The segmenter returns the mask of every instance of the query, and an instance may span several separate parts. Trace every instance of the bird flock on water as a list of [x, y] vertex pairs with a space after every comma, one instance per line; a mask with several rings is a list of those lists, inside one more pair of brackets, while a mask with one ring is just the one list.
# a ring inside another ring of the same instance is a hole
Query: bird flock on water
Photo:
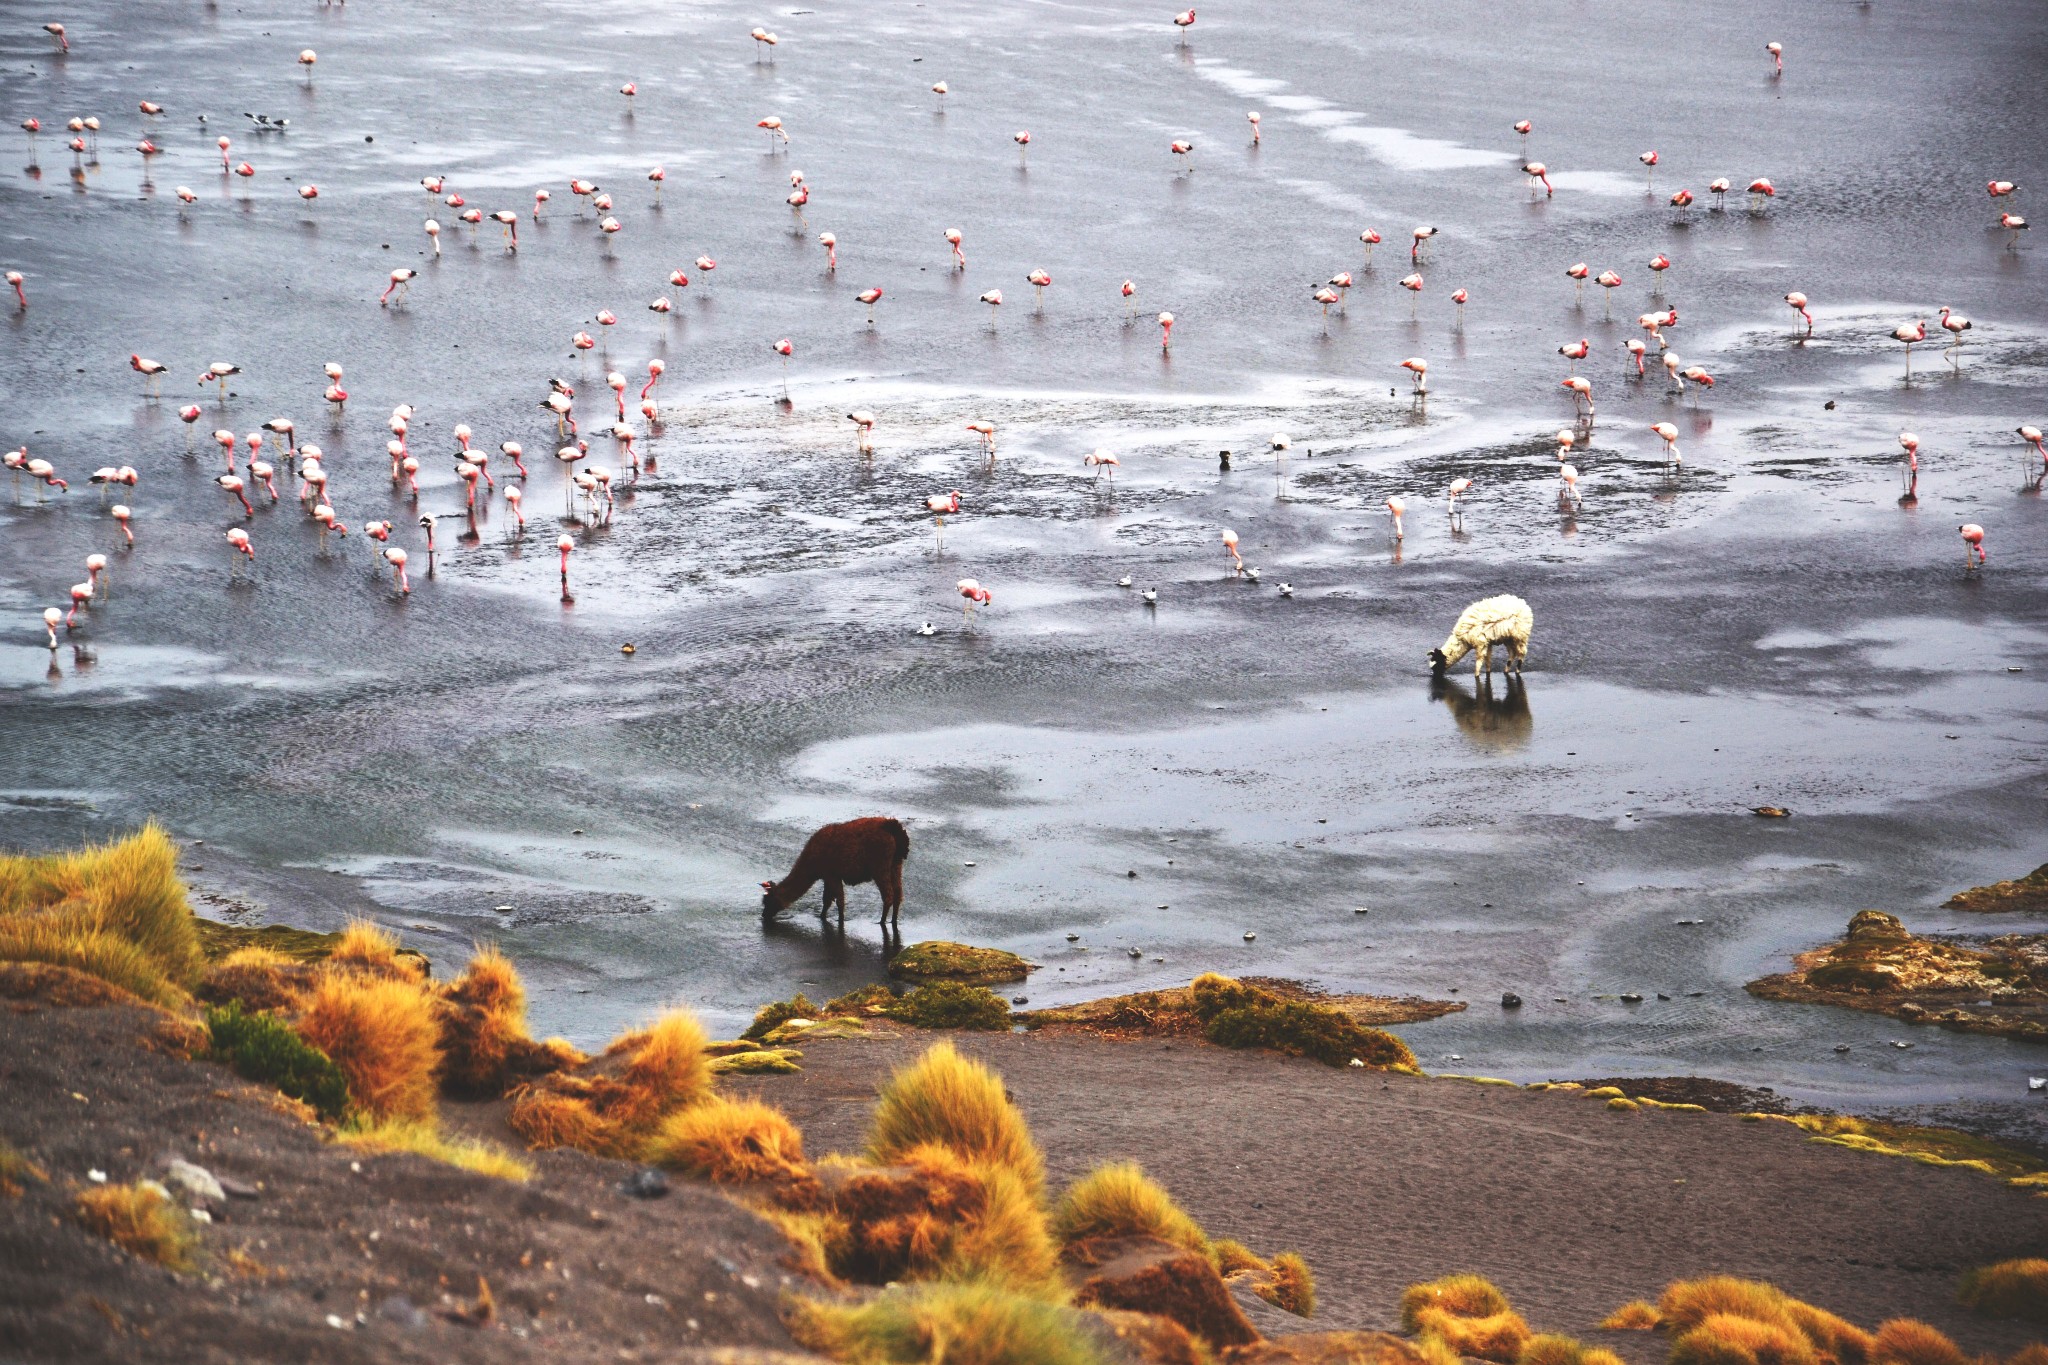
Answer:
[[[229, 515], [240, 519], [221, 533], [231, 580], [253, 574], [260, 557], [247, 525], [264, 509], [283, 504], [287, 490], [323, 541], [349, 536], [319, 445], [300, 441], [294, 421], [277, 416], [238, 436], [226, 416], [230, 380], [243, 371], [236, 361], [212, 361], [198, 373], [197, 384], [213, 386], [217, 426], [206, 439], [219, 451], [222, 472], [215, 476]], [[555, 423], [554, 459], [562, 473], [565, 523], [608, 522], [616, 509], [615, 484], [637, 482], [644, 466], [638, 441], [654, 437], [662, 424], [655, 392], [666, 364], [653, 358], [635, 400], [645, 434], [630, 425], [626, 396], [633, 383], [608, 364], [603, 381], [613, 400], [610, 421], [585, 434], [574, 416], [579, 383], [551, 377], [537, 406]], [[445, 516], [463, 517], [474, 540], [480, 499], [500, 496], [511, 518], [508, 534], [524, 538], [528, 523], [524, 502], [530, 476], [521, 442], [507, 439], [496, 444], [504, 485], [492, 472], [492, 454], [476, 441], [468, 424], [455, 425], [454, 470], [464, 489], [461, 513], [407, 515], [423, 536], [430, 569], [437, 551], [436, 527]], [[538, 188], [525, 209], [473, 207], [444, 174], [428, 174], [417, 182], [434, 205], [421, 227], [436, 258], [441, 254], [442, 210], [469, 231], [472, 244], [486, 221], [498, 226], [506, 253], [518, 253], [522, 212], [538, 223], [553, 197], [550, 188]], [[1581, 501], [1579, 472], [1570, 461], [1575, 447], [1589, 440], [1596, 410], [1592, 382], [1577, 369], [1591, 355], [1591, 342], [1583, 337], [1557, 347], [1568, 368], [1559, 386], [1571, 396], [1575, 422], [1556, 436], [1560, 504], [1575, 509]], [[1641, 336], [1624, 341], [1629, 379], [1646, 380], [1651, 345], [1673, 396], [1710, 390], [1717, 380], [1702, 366], [1684, 364], [1670, 348], [1665, 332], [1679, 325], [1679, 309], [1668, 305], [1637, 316]], [[109, 558], [97, 550], [86, 558], [87, 579], [69, 587], [69, 609], [48, 606], [41, 615], [51, 649], [108, 590]], [[126, 547], [136, 544], [134, 504], [141, 477], [133, 466], [100, 466], [88, 478]], [[416, 412], [401, 402], [388, 418], [391, 487], [417, 510], [421, 462], [409, 439]], [[401, 527], [392, 519], [370, 519], [359, 526], [399, 597], [411, 594], [410, 552], [392, 539]], [[15, 482], [31, 480], [38, 501], [70, 492], [70, 484], [49, 461], [21, 446], [0, 456]], [[624, 229], [612, 194], [591, 180], [571, 178], [567, 185], [580, 219], [588, 211], [604, 244]], [[1411, 318], [1421, 304], [1429, 245], [1440, 229], [1424, 223], [1409, 234], [1411, 272], [1397, 282], [1411, 297]], [[101, 119], [80, 115], [63, 124], [78, 178], [87, 157], [97, 159]], [[1604, 314], [1611, 319], [1613, 294], [1625, 282], [1620, 272], [1576, 261], [1563, 271], [1578, 296], [1589, 278], [1602, 289]], [[1533, 121], [1521, 118], [1510, 126], [1522, 141], [1520, 168], [1532, 195], [1554, 195], [1550, 165], [1527, 155]], [[1986, 184], [2011, 251], [2029, 224], [2006, 206], [2021, 187], [1995, 178]], [[147, 182], [152, 159], [164, 154], [151, 135], [168, 110], [156, 101], [140, 100], [143, 136], [136, 145]], [[327, 362], [317, 383], [334, 421], [340, 422], [349, 400], [342, 363]], [[963, 510], [958, 489], [928, 495], [921, 510], [933, 518], [937, 549], [943, 552], [946, 521]], [[377, 303], [386, 309], [403, 309], [419, 271], [401, 266], [385, 274]], [[1955, 366], [1973, 323], [1945, 306], [1932, 324], [1950, 337], [1942, 356]], [[788, 174], [793, 231], [809, 235], [812, 189], [801, 170]], [[1344, 269], [1311, 289], [1326, 318], [1333, 307], [1342, 313], [1355, 276]], [[168, 364], [135, 352], [128, 365], [142, 380], [146, 400], [159, 401]], [[213, 139], [222, 175], [250, 182], [258, 173], [249, 159], [235, 159], [233, 139], [224, 133]], [[2018, 426], [2035, 487], [2048, 472], [2048, 455], [2039, 426]], [[770, 114], [756, 120], [772, 155], [787, 154], [794, 140], [780, 115]], [[847, 412], [861, 457], [873, 457], [876, 415], [865, 408]], [[1929, 319], [1913, 319], [1890, 333], [1905, 349], [1907, 378], [1911, 376], [1912, 348], [1929, 340]], [[569, 340], [578, 355], [606, 346], [601, 338], [619, 319], [608, 309], [597, 312], [598, 338], [580, 329]], [[967, 619], [994, 599], [990, 590], [972, 577], [955, 585]], [[1798, 316], [1794, 337], [1802, 342], [1814, 336], [1815, 320], [1806, 294], [1794, 291], [1783, 300]], [[1779, 192], [1771, 179], [1759, 176], [1746, 182], [1748, 211], [1766, 213]], [[1244, 563], [1236, 532], [1225, 528], [1220, 539], [1232, 572], [1257, 583], [1260, 570]], [[1972, 572], [1986, 563], [1983, 527], [1968, 523], [1958, 528]], [[1909, 498], [1917, 484], [1920, 450], [1918, 436], [1904, 431], [1899, 437]], [[1113, 484], [1120, 461], [1114, 452], [1100, 447], [1081, 457], [1084, 468]], [[1445, 507], [1454, 530], [1463, 524], [1460, 500], [1475, 486], [1471, 477], [1458, 477], [1444, 490]], [[563, 532], [555, 541], [562, 598], [569, 603], [574, 537]], [[192, 403], [179, 408], [187, 455], [196, 457], [196, 434], [207, 415], [206, 408]], [[1402, 359], [1416, 405], [1429, 396], [1427, 357]], [[1650, 423], [1674, 473], [1683, 467], [1675, 423]], [[948, 226], [940, 235], [953, 271], [967, 271], [964, 231]], [[1195, 141], [1179, 136], [1169, 142], [1168, 153], [1183, 174], [1194, 173]], [[965, 424], [991, 465], [996, 455], [996, 427], [986, 420]], [[751, 29], [757, 62], [772, 62], [781, 38], [763, 27]], [[872, 328], [887, 290], [877, 283], [855, 293]], [[1023, 277], [1034, 289], [1034, 310], [1042, 310], [1054, 276], [1036, 267]], [[1395, 495], [1383, 503], [1395, 541], [1403, 536], [1407, 500]], [[18, 311], [32, 306], [23, 271], [3, 272]], [[1660, 252], [1645, 263], [1658, 299], [1673, 261]], [[1639, 154], [1646, 193], [1654, 193], [1661, 153], [1653, 149]], [[829, 271], [837, 272], [839, 239], [832, 230], [815, 234]], [[42, 121], [33, 115], [21, 121], [35, 175]], [[1369, 226], [1359, 233], [1364, 271], [1371, 271], [1381, 233]], [[254, 135], [283, 133], [290, 120], [246, 114]], [[70, 36], [62, 22], [42, 25], [62, 57], [72, 54]], [[694, 260], [698, 289], [707, 289], [719, 262], [706, 254]], [[979, 294], [993, 329], [1005, 299], [1000, 287]], [[1156, 315], [1161, 351], [1171, 350], [1175, 316], [1164, 310]], [[1136, 283], [1127, 279], [1119, 286], [1127, 324], [1136, 321]], [[594, 461], [591, 438], [611, 441], [617, 472]], [[1675, 214], [1687, 214], [1697, 197], [1682, 186], [1666, 197]], [[1735, 182], [1717, 177], [1706, 185], [1718, 212]], [[783, 362], [785, 401], [788, 365], [796, 345], [786, 336], [769, 344]], [[1269, 442], [1278, 478], [1291, 441], [1279, 432]], [[1028, 168], [1032, 134], [1022, 129], [1011, 135], [1022, 167]], [[1183, 45], [1197, 17], [1191, 8], [1171, 16]], [[310, 84], [319, 57], [306, 48], [294, 59]], [[656, 205], [668, 175], [659, 165], [646, 174]], [[1469, 293], [1460, 287], [1448, 295], [1461, 328]], [[689, 270], [678, 266], [667, 278], [673, 291], [692, 287]], [[1784, 72], [1784, 45], [1765, 43], [1775, 75]], [[1262, 115], [1252, 110], [1246, 116], [1253, 145], [1263, 141]], [[672, 313], [675, 301], [664, 292], [646, 305], [655, 314]], [[296, 197], [309, 205], [320, 197], [317, 183], [295, 186]], [[182, 184], [174, 189], [182, 214], [199, 196]], [[942, 79], [929, 87], [942, 110], [951, 87]], [[617, 89], [630, 106], [640, 89], [630, 80]], [[1157, 589], [1146, 588], [1141, 600], [1156, 603]], [[1292, 585], [1281, 583], [1280, 595], [1291, 596]]]

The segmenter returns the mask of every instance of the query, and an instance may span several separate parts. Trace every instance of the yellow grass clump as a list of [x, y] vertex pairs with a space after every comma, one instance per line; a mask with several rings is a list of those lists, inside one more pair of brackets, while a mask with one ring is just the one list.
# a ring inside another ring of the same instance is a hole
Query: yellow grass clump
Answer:
[[400, 942], [396, 935], [370, 920], [358, 918], [348, 922], [325, 961], [330, 968], [399, 980], [419, 981], [424, 977], [418, 957], [407, 959], [399, 955]]
[[1045, 1183], [1043, 1160], [1023, 1118], [1009, 1100], [999, 1076], [980, 1063], [961, 1056], [949, 1042], [939, 1042], [925, 1052], [916, 1062], [898, 1070], [884, 1086], [870, 1125], [869, 1153], [877, 1162], [891, 1163], [915, 1147], [931, 1143], [947, 1148], [966, 1162], [1000, 1165], [1020, 1175], [1035, 1199]]
[[1436, 1337], [1458, 1355], [1514, 1365], [1531, 1336], [1525, 1320], [1511, 1309], [1505, 1296], [1482, 1276], [1460, 1274], [1409, 1287], [1400, 1299], [1403, 1329], [1422, 1337]]
[[1810, 1342], [1787, 1322], [1776, 1322], [1728, 1313], [1710, 1313], [1675, 1338], [1669, 1359], [1671, 1365], [1817, 1365], [1818, 1358]]
[[1973, 1361], [1951, 1339], [1931, 1326], [1915, 1320], [1901, 1318], [1880, 1323], [1871, 1354], [1873, 1360], [1883, 1365], [1974, 1365]]
[[1293, 1252], [1284, 1252], [1275, 1257], [1271, 1266], [1272, 1282], [1256, 1285], [1254, 1292], [1267, 1301], [1284, 1310], [1304, 1318], [1313, 1317], [1316, 1305], [1316, 1294], [1314, 1277], [1304, 1258]]
[[805, 1162], [801, 1132], [780, 1110], [756, 1099], [735, 1099], [713, 1096], [667, 1116], [648, 1143], [644, 1157], [652, 1163], [725, 1184], [778, 1184], [813, 1179]]
[[301, 1037], [327, 1055], [344, 1074], [354, 1106], [374, 1119], [430, 1117], [434, 1112], [439, 1062], [439, 1027], [432, 1001], [419, 984], [339, 972], [322, 976], [313, 986], [294, 1025]]
[[2048, 1259], [2028, 1258], [2007, 1261], [1966, 1271], [1959, 1286], [1958, 1300], [1963, 1306], [1985, 1316], [2048, 1321]]
[[563, 1041], [535, 1042], [527, 1031], [525, 986], [511, 960], [493, 946], [478, 947], [460, 977], [436, 990], [436, 1001], [440, 1017], [443, 1060], [441, 1083], [445, 1091], [458, 1097], [477, 1099], [496, 1098], [521, 1080], [582, 1064], [589, 1059]]
[[1425, 1365], [1462, 1365], [1462, 1358], [1449, 1346], [1438, 1337], [1431, 1335], [1416, 1339], [1411, 1344], [1421, 1357]]
[[941, 1264], [942, 1279], [983, 1282], [1048, 1301], [1065, 1302], [1068, 1290], [1059, 1273], [1057, 1245], [1051, 1233], [1039, 1193], [1023, 1174], [1010, 1167], [985, 1163], [974, 1168], [982, 1187], [982, 1210], [955, 1232], [949, 1252]]
[[180, 1272], [192, 1268], [199, 1239], [190, 1218], [158, 1189], [143, 1185], [103, 1185], [82, 1192], [77, 1199], [77, 1217], [87, 1229], [130, 1252]]
[[674, 1009], [648, 1027], [624, 1034], [583, 1071], [556, 1071], [516, 1090], [508, 1122], [529, 1145], [538, 1148], [571, 1147], [606, 1156], [635, 1160], [666, 1117], [706, 1098], [711, 1092], [712, 1073], [705, 1052], [708, 1037], [693, 1014]]
[[516, 1182], [531, 1180], [532, 1167], [495, 1144], [476, 1139], [444, 1134], [433, 1117], [372, 1120], [357, 1117], [344, 1124], [335, 1135], [337, 1141], [348, 1147], [371, 1153], [409, 1152], [481, 1175]]
[[1400, 1306], [1403, 1329], [1411, 1334], [1421, 1331], [1419, 1314], [1426, 1309], [1434, 1309], [1458, 1317], [1483, 1318], [1509, 1311], [1509, 1302], [1500, 1290], [1483, 1277], [1470, 1274], [1457, 1274], [1409, 1287], [1402, 1295]]
[[1655, 1330], [1664, 1322], [1655, 1305], [1646, 1300], [1638, 1299], [1623, 1305], [1610, 1314], [1597, 1325], [1600, 1330]]
[[[1724, 1275], [1670, 1284], [1660, 1300], [1659, 1309], [1665, 1324], [1680, 1337], [1716, 1316], [1742, 1319], [1785, 1331], [1797, 1337], [1812, 1357], [1839, 1365], [1863, 1365], [1871, 1359], [1872, 1335], [1835, 1315], [1793, 1298], [1770, 1284]], [[1708, 1349], [1705, 1342], [1696, 1349]]]
[[1517, 1365], [1622, 1365], [1620, 1357], [1607, 1349], [1587, 1347], [1571, 1337], [1558, 1334], [1540, 1334], [1531, 1338], [1523, 1349]]
[[799, 1300], [793, 1313], [792, 1331], [801, 1343], [851, 1365], [1103, 1365], [1104, 1356], [1080, 1313], [983, 1283], [940, 1283], [890, 1291], [860, 1305]]
[[1211, 1245], [1211, 1257], [1220, 1275], [1226, 1277], [1239, 1271], [1250, 1270], [1263, 1274], [1270, 1273], [1271, 1267], [1269, 1263], [1241, 1243], [1230, 1239], [1215, 1239]]
[[27, 1183], [47, 1184], [48, 1176], [39, 1165], [4, 1140], [0, 1138], [0, 1198], [18, 1198], [23, 1194]]
[[1070, 1244], [1092, 1236], [1147, 1236], [1170, 1242], [1216, 1260], [1215, 1249], [1201, 1227], [1175, 1203], [1166, 1190], [1149, 1178], [1135, 1161], [1102, 1164], [1067, 1189], [1052, 1213], [1052, 1231], [1061, 1243]]
[[162, 828], [152, 823], [130, 838], [59, 855], [0, 857], [0, 960], [47, 963], [87, 972], [155, 1004], [172, 1007], [185, 1003], [203, 965], [197, 935], [176, 868], [177, 851]]

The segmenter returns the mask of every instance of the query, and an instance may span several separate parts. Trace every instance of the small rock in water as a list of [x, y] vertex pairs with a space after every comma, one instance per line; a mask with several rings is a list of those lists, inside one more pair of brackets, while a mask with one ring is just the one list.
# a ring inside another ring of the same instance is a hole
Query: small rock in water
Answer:
[[1639, 993], [1628, 992], [1630, 993], [1624, 993], [1619, 997], [1622, 1002], [1632, 1004], [1641, 1003], [1643, 998]]
[[183, 1190], [194, 1199], [215, 1202], [224, 1202], [227, 1197], [226, 1192], [212, 1173], [202, 1167], [179, 1158], [173, 1158], [166, 1163], [166, 1181]]
[[978, 865], [972, 861], [963, 861], [963, 867], [972, 868]]
[[1252, 931], [1246, 931], [1243, 936], [1244, 941], [1249, 942], [1255, 941], [1257, 937], [1256, 933]]
[[1028, 998], [1024, 996], [1016, 996], [1011, 998], [1011, 1003], [1017, 1006], [1021, 1006], [1028, 1003]]
[[1142, 955], [1141, 950], [1134, 948], [1127, 950], [1128, 956], [1134, 959], [1139, 959]]
[[661, 1198], [669, 1193], [670, 1186], [667, 1176], [658, 1169], [649, 1167], [637, 1171], [618, 1186], [619, 1190], [630, 1197], [649, 1200]]
[[1370, 914], [1369, 907], [1363, 906], [1356, 906], [1353, 912], [1356, 915], [1365, 915]]
[[1127, 871], [1126, 876], [1130, 879], [1135, 879], [1138, 875], [1134, 869]]
[[1897, 1049], [1904, 1050], [1914, 1048], [1914, 1043], [1910, 1041], [1894, 1040], [1891, 1045]]
[[1847, 1053], [1852, 1050], [1848, 1044], [1840, 1044], [1835, 1046], [1834, 1051], [1839, 1054]]
[[1661, 1001], [1670, 1001], [1672, 997], [1667, 994], [1658, 991], [1657, 995], [1657, 999]]
[[2028, 1081], [2028, 1089], [2031, 1091], [2041, 1091], [2045, 1088], [2048, 1088], [2048, 1078], [2040, 1077], [2030, 1077]]
[[1068, 933], [1065, 937], [1067, 942], [1077, 942], [1080, 936], [1075, 933]]
[[1520, 1008], [1523, 1002], [1520, 996], [1512, 992], [1504, 992], [1501, 997], [1500, 1004], [1503, 1009], [1515, 1009]]

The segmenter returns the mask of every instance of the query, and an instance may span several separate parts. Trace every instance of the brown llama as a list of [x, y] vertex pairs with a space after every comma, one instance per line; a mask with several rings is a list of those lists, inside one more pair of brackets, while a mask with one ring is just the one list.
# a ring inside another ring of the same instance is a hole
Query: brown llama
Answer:
[[837, 906], [839, 921], [845, 922], [845, 885], [875, 882], [882, 899], [882, 924], [898, 923], [903, 897], [902, 866], [909, 853], [909, 838], [901, 822], [891, 817], [867, 817], [820, 827], [806, 843], [790, 872], [781, 882], [763, 881], [763, 917], [771, 917], [800, 899], [814, 883], [823, 881], [821, 916]]

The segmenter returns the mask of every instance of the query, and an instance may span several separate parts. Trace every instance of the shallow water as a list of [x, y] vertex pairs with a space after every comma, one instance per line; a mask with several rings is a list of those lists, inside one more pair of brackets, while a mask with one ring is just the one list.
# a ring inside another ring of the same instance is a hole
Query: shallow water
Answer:
[[[856, 889], [844, 937], [804, 910], [764, 927], [757, 895], [818, 821], [889, 810], [912, 826], [906, 932], [1011, 946], [1044, 965], [1024, 991], [1036, 1004], [1173, 981], [1213, 968], [1472, 1000], [1471, 1011], [1404, 1030], [1428, 1066], [1524, 1077], [1691, 1071], [1859, 1108], [1912, 1107], [2040, 1137], [2039, 1049], [1751, 999], [1739, 989], [1873, 904], [1955, 932], [2048, 927], [1941, 912], [1948, 893], [2045, 862], [2043, 511], [2012, 428], [2048, 418], [2048, 309], [2031, 250], [2006, 251], [1983, 181], [2042, 182], [2041, 10], [2014, 0], [1936, 14], [1854, 3], [1514, 15], [1454, 0], [1385, 25], [1317, 0], [1277, 22], [1253, 7], [1206, 8], [1186, 43], [1150, 8], [880, 3], [845, 12], [658, 5], [211, 8], [190, 19], [109, 6], [64, 15], [75, 51], [58, 60], [30, 24], [0, 35], [12, 117], [41, 117], [40, 170], [0, 178], [0, 249], [32, 298], [0, 326], [1, 441], [55, 462], [71, 493], [10, 487], [0, 522], [0, 788], [8, 842], [54, 844], [157, 815], [194, 840], [192, 879], [210, 894], [316, 924], [373, 911], [447, 962], [488, 936], [531, 964], [536, 1027], [589, 1042], [673, 999], [731, 1027], [767, 997], [842, 989], [881, 970], [871, 893]], [[341, 520], [394, 519], [416, 589], [401, 599], [358, 533], [326, 543], [290, 502], [258, 505], [254, 572], [231, 569], [212, 431], [282, 416], [324, 449]], [[640, 389], [649, 357], [667, 361], [646, 469], [606, 522], [572, 521], [571, 605], [558, 600], [562, 496], [545, 380], [570, 379], [586, 434], [609, 424], [608, 363]], [[1537, 645], [1524, 689], [1431, 686], [1422, 659], [1468, 600], [1504, 590], [1533, 602]], [[456, 423], [528, 450], [527, 536], [496, 496], [469, 526], [450, 455]], [[1585, 336], [1599, 417], [1574, 451], [1584, 506], [1559, 505], [1552, 432], [1573, 422], [1558, 345]], [[1624, 364], [1637, 313], [1670, 304], [1670, 346], [1721, 382], [1680, 400]], [[95, 550], [112, 554], [111, 593], [52, 654], [38, 623]], [[1909, 382], [1890, 328], [1944, 303], [1976, 319], [1956, 364], [1920, 346]], [[415, 504], [387, 483], [385, 414], [407, 401], [424, 490]], [[130, 551], [84, 476], [122, 462], [141, 470]], [[480, 210], [522, 213], [517, 255], [418, 187], [436, 173]], [[623, 231], [606, 240], [566, 189], [575, 175], [611, 190]], [[105, 121], [98, 157], [77, 166], [55, 132], [74, 111]], [[1557, 194], [1531, 198], [1511, 122], [1526, 116]], [[150, 166], [132, 152], [142, 98], [167, 105]], [[1985, 525], [1991, 569], [1966, 576], [1955, 526]], [[216, 358], [243, 366], [223, 407], [191, 378]], [[1563, 275], [1578, 260], [1625, 276], [1611, 302]], [[133, 350], [171, 364], [159, 403], [123, 365]], [[1903, 502], [1896, 433], [1922, 437], [1920, 483]], [[1785, 290], [1813, 296], [1816, 337], [1794, 342]], [[996, 596], [969, 626], [951, 589], [970, 575]], [[922, 498], [960, 489], [940, 554]], [[319, 402], [327, 360], [347, 366], [345, 416]], [[1309, 293], [1338, 270], [1356, 283], [1327, 319]], [[259, 175], [223, 176], [211, 139], [225, 132]], [[874, 460], [856, 457], [851, 409], [877, 413]], [[375, 304], [396, 265], [421, 271], [399, 307]], [[813, 186], [802, 231], [783, 202], [794, 168]], [[1456, 476], [1477, 480], [1453, 531], [1441, 491]], [[1225, 574], [1224, 525], [1263, 579]], [[1762, 173], [1781, 193], [1751, 214], [1739, 188]], [[291, 118], [285, 134], [253, 134], [243, 109]], [[744, 34], [759, 22], [784, 39], [767, 63]], [[1079, 462], [1098, 446], [1120, 457], [1113, 483]], [[1418, 268], [1406, 258], [1415, 224], [1439, 226]], [[785, 153], [752, 125], [772, 112], [793, 137]], [[1679, 474], [1648, 423], [1680, 427]], [[1397, 364], [1430, 360], [1426, 404]], [[178, 404], [205, 406], [188, 456]], [[993, 465], [964, 426], [998, 425]], [[1397, 545], [1382, 500], [1410, 507]], [[872, 329], [855, 292], [883, 286]], [[1658, 147], [1653, 195], [1634, 155]]]

